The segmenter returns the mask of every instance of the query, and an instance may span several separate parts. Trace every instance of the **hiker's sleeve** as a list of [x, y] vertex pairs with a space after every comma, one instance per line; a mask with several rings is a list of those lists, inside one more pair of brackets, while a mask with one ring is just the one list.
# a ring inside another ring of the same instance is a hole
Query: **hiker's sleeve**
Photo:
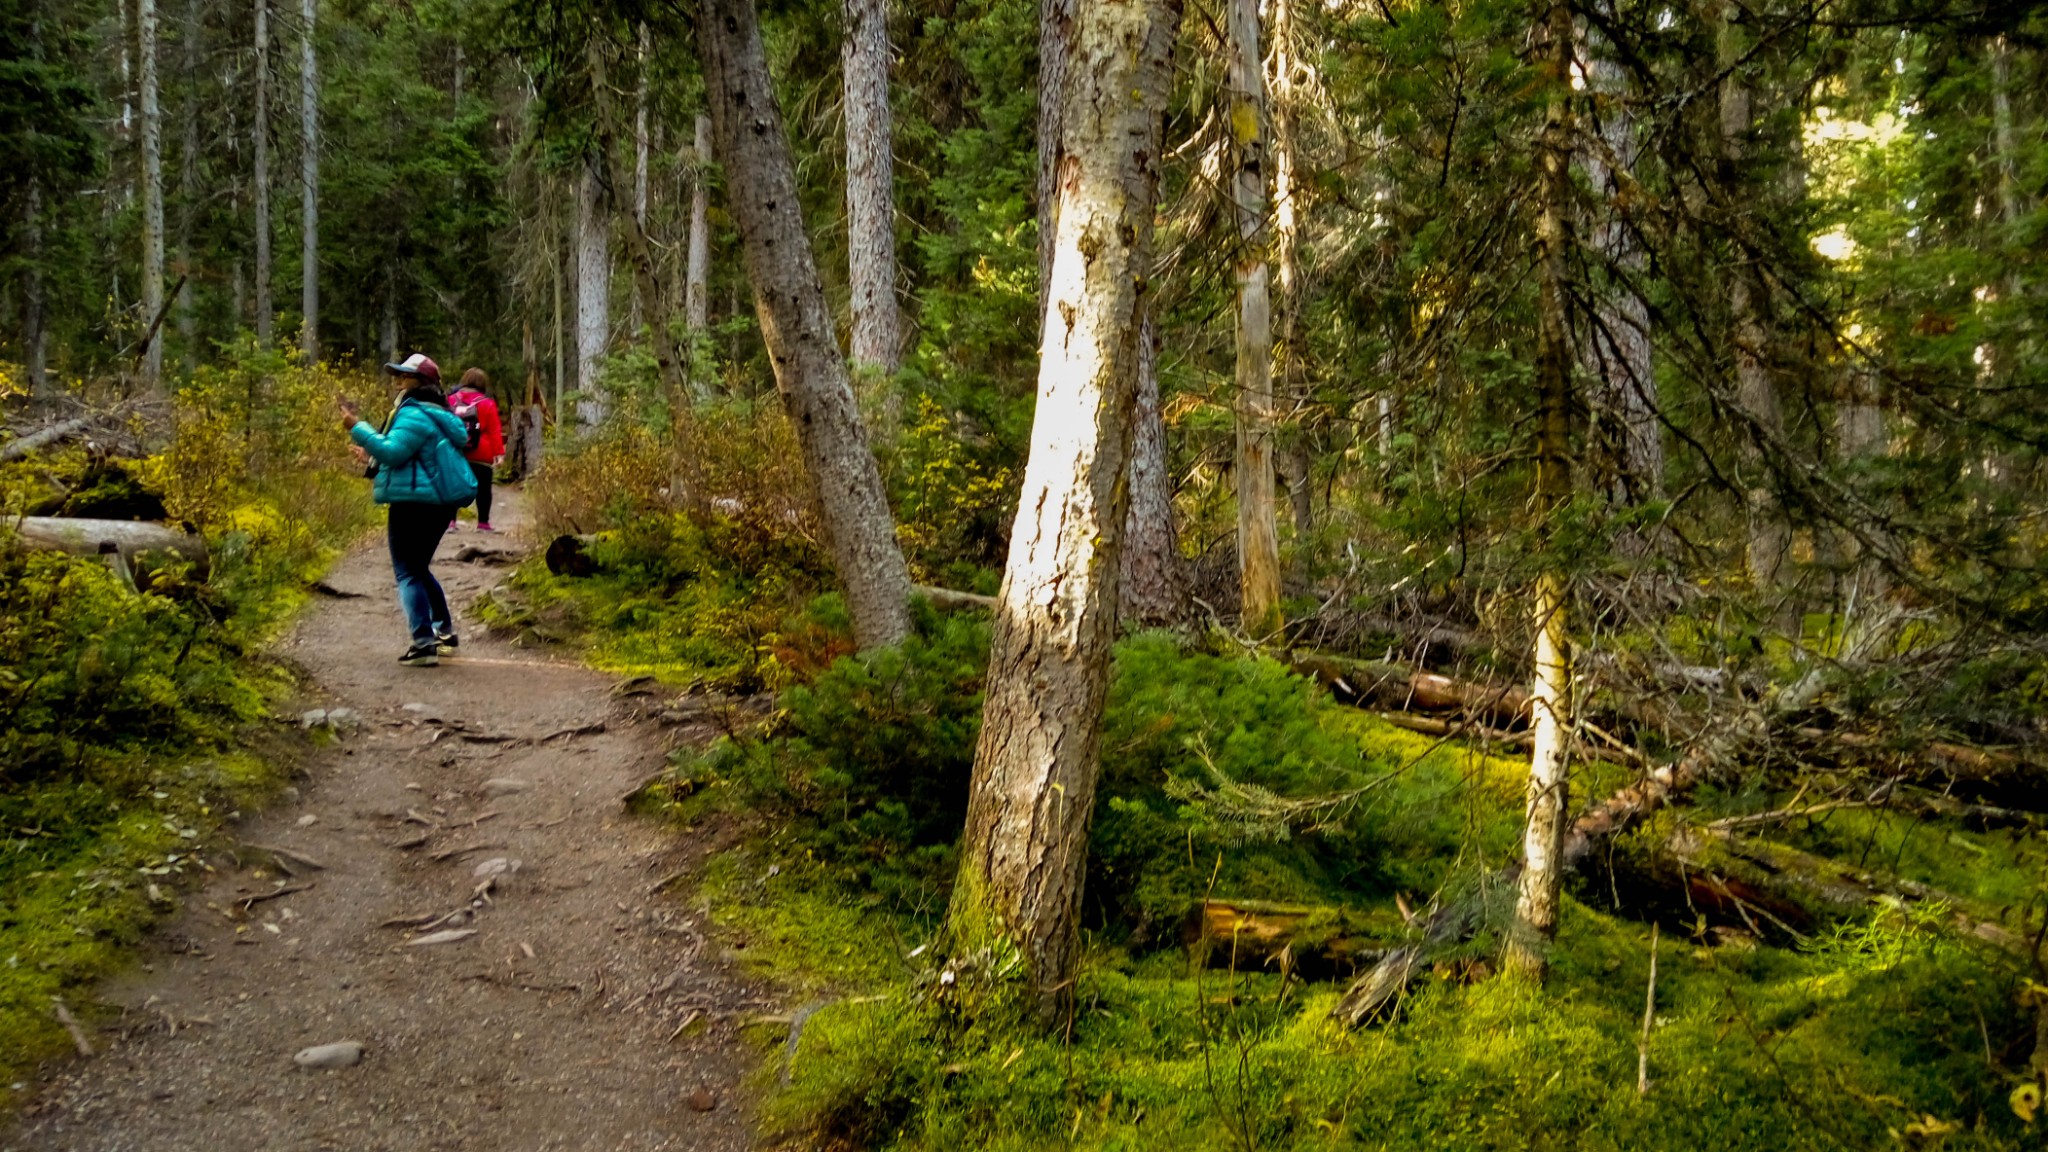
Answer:
[[391, 433], [380, 436], [368, 422], [360, 421], [350, 430], [351, 439], [360, 446], [380, 465], [391, 466], [408, 461], [419, 452], [426, 439], [428, 429], [422, 421], [406, 419], [403, 415], [393, 422]]
[[502, 439], [502, 428], [498, 406], [494, 401], [486, 399], [480, 407], [484, 434], [487, 439], [491, 438]]

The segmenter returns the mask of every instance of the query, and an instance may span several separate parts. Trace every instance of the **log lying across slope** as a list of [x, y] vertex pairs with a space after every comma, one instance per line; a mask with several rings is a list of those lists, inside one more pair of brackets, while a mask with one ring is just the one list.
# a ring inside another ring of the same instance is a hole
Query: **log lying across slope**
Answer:
[[131, 565], [144, 560], [171, 557], [192, 563], [203, 578], [211, 559], [203, 537], [160, 523], [51, 517], [24, 517], [6, 523], [20, 545], [86, 556], [116, 554]]

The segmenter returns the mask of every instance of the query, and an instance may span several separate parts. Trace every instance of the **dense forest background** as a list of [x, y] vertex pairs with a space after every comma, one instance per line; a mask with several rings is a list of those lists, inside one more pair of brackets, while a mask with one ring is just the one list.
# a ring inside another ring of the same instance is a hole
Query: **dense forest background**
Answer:
[[[81, 940], [42, 940], [88, 859], [175, 868], [177, 838], [257, 788], [238, 736], [283, 689], [256, 653], [369, 515], [327, 413], [411, 350], [490, 373], [540, 539], [559, 541], [478, 605], [495, 628], [719, 703], [728, 737], [682, 753], [642, 802], [672, 819], [747, 830], [705, 889], [782, 980], [834, 990], [766, 1108], [770, 1135], [849, 1146], [1692, 1147], [2031, 1147], [2048, 1074], [2048, 600], [2043, 599], [2048, 429], [2048, 18], [2030, 5], [1939, 1], [1337, 0], [1131, 4], [1172, 33], [1155, 102], [1136, 51], [1141, 216], [1100, 405], [1046, 333], [1064, 306], [1057, 222], [1087, 173], [1059, 94], [1086, 91], [1091, 0], [460, 4], [429, 0], [12, 0], [0, 14], [0, 394], [14, 438], [0, 447], [8, 514], [180, 521], [213, 543], [212, 569], [127, 570], [21, 547], [0, 556], [0, 778], [17, 953], [45, 957], [0, 983], [5, 1007], [107, 968], [148, 902], [132, 892]], [[1062, 575], [1122, 606], [1071, 642], [1082, 776], [1052, 753], [1040, 798], [1084, 778], [1065, 914], [1002, 902], [1004, 746], [1067, 682], [1015, 674], [1036, 602], [1020, 533], [1049, 490], [1097, 527]], [[834, 465], [874, 475], [891, 566], [859, 567]], [[175, 761], [213, 764], [168, 835], [124, 822]], [[760, 21], [779, 118], [736, 103], [746, 53], [702, 31]], [[1064, 489], [1038, 453], [1110, 411]], [[829, 365], [804, 345], [806, 275], [819, 285]], [[816, 441], [837, 387], [858, 406], [849, 439]], [[773, 192], [784, 146], [798, 204]]]

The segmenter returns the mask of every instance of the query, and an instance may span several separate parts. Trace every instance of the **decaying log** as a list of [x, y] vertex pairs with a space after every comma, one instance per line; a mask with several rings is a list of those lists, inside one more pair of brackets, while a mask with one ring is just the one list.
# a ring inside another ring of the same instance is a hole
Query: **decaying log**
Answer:
[[1355, 979], [1328, 1017], [1352, 1029], [1393, 1014], [1407, 988], [1426, 974], [1443, 955], [1467, 941], [1503, 910], [1501, 906], [1511, 907], [1521, 868], [1517, 862], [1482, 880], [1478, 888], [1426, 915], [1419, 940], [1386, 951], [1370, 969]]
[[84, 432], [104, 418], [102, 414], [95, 413], [57, 422], [32, 433], [25, 434], [0, 446], [0, 462], [7, 462], [27, 457], [47, 447]]
[[135, 521], [97, 520], [51, 517], [22, 517], [11, 524], [16, 539], [26, 546], [87, 556], [117, 553], [132, 566], [142, 557], [169, 555], [192, 563], [202, 579], [211, 560], [203, 537], [161, 524]]
[[912, 595], [924, 597], [936, 608], [942, 611], [994, 611], [998, 600], [992, 596], [923, 585], [912, 585]]
[[1480, 684], [1390, 662], [1348, 659], [1327, 654], [1297, 651], [1290, 656], [1296, 671], [1318, 681], [1348, 703], [1388, 710], [1455, 710], [1499, 724], [1522, 724], [1528, 719], [1529, 694], [1518, 686], [1502, 683]]
[[1335, 908], [1256, 901], [1211, 899], [1204, 902], [1191, 917], [1185, 934], [1191, 951], [1208, 966], [1243, 971], [1274, 971], [1310, 980], [1349, 978], [1363, 964], [1379, 960], [1387, 952], [1383, 944], [1376, 943], [1363, 916]]

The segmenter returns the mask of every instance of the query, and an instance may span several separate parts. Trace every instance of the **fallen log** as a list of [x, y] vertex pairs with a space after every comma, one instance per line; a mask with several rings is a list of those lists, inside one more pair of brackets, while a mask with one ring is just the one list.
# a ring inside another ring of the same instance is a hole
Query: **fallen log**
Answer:
[[997, 604], [997, 597], [924, 585], [913, 585], [912, 595], [924, 597], [936, 608], [942, 611], [994, 611]]
[[1517, 685], [1498, 683], [1480, 684], [1390, 662], [1351, 659], [1320, 653], [1297, 651], [1289, 654], [1294, 670], [1323, 684], [1347, 703], [1395, 711], [1461, 711], [1476, 718], [1509, 725], [1525, 723], [1529, 714], [1530, 696]]
[[117, 553], [133, 567], [143, 557], [173, 557], [190, 562], [203, 580], [211, 560], [203, 537], [162, 524], [147, 522], [46, 517], [22, 517], [11, 523], [16, 540], [29, 547], [87, 556]]
[[1213, 968], [1228, 968], [1235, 971], [1273, 971], [1307, 980], [1349, 978], [1363, 965], [1379, 960], [1388, 949], [1376, 941], [1364, 916], [1331, 907], [1281, 904], [1261, 901], [1212, 899], [1204, 901], [1190, 918], [1184, 936], [1197, 961]]
[[49, 446], [86, 431], [103, 418], [102, 414], [95, 413], [57, 422], [32, 433], [21, 436], [0, 446], [0, 462], [7, 462], [27, 457]]

